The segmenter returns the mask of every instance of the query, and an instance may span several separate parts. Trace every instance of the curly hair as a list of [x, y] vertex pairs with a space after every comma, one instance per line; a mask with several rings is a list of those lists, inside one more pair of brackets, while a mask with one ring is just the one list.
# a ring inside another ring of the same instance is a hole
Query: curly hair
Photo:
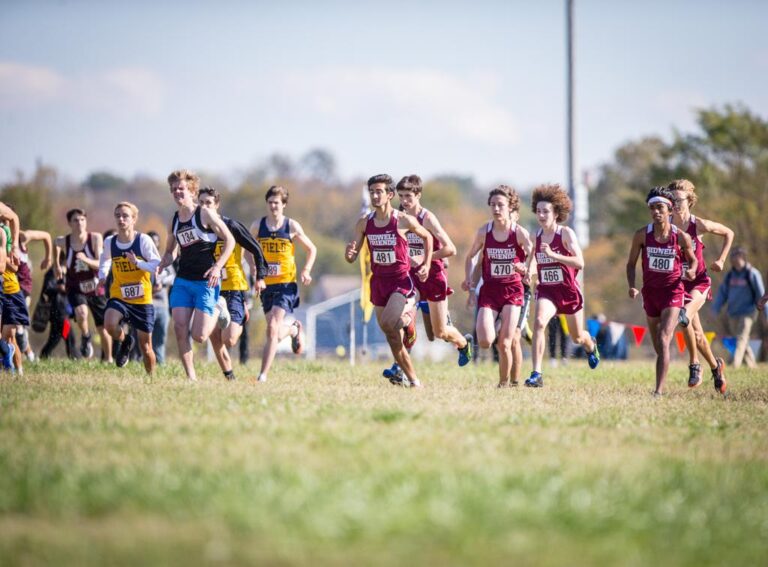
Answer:
[[186, 181], [187, 183], [187, 187], [192, 194], [196, 195], [199, 189], [200, 179], [198, 175], [191, 170], [187, 169], [179, 169], [170, 173], [167, 179], [169, 186], [172, 186], [175, 182]]
[[689, 204], [689, 208], [693, 208], [697, 202], [698, 198], [695, 192], [695, 187], [693, 183], [686, 179], [679, 179], [671, 182], [666, 188], [670, 191], [680, 191], [684, 193]]
[[560, 184], [543, 184], [534, 188], [532, 195], [532, 212], [537, 213], [537, 206], [539, 202], [548, 202], [552, 204], [557, 223], [561, 223], [566, 222], [573, 207], [572, 203], [567, 193]]
[[487, 203], [489, 206], [491, 203], [491, 198], [498, 195], [507, 198], [508, 200], [509, 207], [512, 212], [519, 211], [520, 205], [520, 200], [518, 195], [512, 187], [503, 184], [498, 186], [489, 192]]

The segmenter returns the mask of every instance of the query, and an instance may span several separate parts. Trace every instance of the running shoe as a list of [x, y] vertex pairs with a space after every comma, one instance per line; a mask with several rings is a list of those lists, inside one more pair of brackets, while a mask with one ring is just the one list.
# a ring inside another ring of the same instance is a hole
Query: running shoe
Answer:
[[409, 323], [404, 329], [403, 340], [403, 344], [407, 350], [411, 350], [414, 345], [416, 341], [417, 336], [416, 327], [416, 314], [415, 310], [411, 312], [411, 318]]
[[394, 373], [387, 377], [391, 384], [401, 386], [409, 386], [409, 380], [405, 376], [403, 370], [399, 366], [395, 365], [397, 369]]
[[122, 368], [128, 363], [131, 351], [135, 344], [135, 339], [131, 333], [126, 333], [125, 338], [121, 343], [115, 358], [115, 363], [118, 368]]
[[525, 381], [524, 385], [527, 387], [540, 388], [544, 386], [543, 377], [541, 373], [535, 371], [531, 373], [529, 378]]
[[695, 363], [697, 364], [689, 364], [689, 372], [688, 387], [692, 389], [698, 387], [702, 383], [701, 368], [701, 364]]
[[230, 325], [231, 321], [231, 316], [228, 310], [226, 300], [223, 296], [220, 296], [217, 301], [217, 305], [220, 311], [217, 322], [218, 327], [222, 329], [226, 329]]
[[2, 356], [2, 365], [4, 370], [14, 371], [15, 369], [13, 359], [15, 352], [15, 345], [11, 343], [7, 343], [7, 354]]
[[719, 393], [724, 394], [727, 389], [727, 382], [725, 376], [725, 364], [722, 358], [718, 357], [716, 360], [717, 366], [715, 369], [711, 370], [714, 382], [714, 387]]
[[472, 344], [473, 338], [471, 334], [465, 334], [464, 337], [466, 341], [466, 345], [464, 348], [458, 349], [459, 351], [458, 365], [462, 367], [468, 364], [472, 360], [473, 354]]
[[37, 358], [37, 357], [34, 352], [35, 351], [30, 350], [24, 354], [29, 362], [36, 362]]
[[385, 369], [382, 373], [384, 377], [390, 380], [402, 371], [399, 366], [396, 362], [389, 368]]
[[303, 350], [302, 325], [299, 320], [296, 320], [291, 324], [296, 327], [296, 335], [291, 337], [291, 347], [294, 354], [300, 354]]
[[593, 336], [592, 338], [594, 345], [594, 351], [588, 354], [588, 362], [590, 369], [594, 369], [598, 366], [600, 359], [600, 354], [596, 340]]
[[404, 380], [404, 384], [406, 387], [415, 388], [421, 388], [422, 386], [418, 378], [412, 378]]
[[90, 335], [81, 337], [81, 345], [80, 352], [83, 358], [89, 359], [93, 357], [94, 353], [94, 349]]
[[688, 327], [689, 323], [689, 319], [687, 315], [685, 308], [681, 308], [679, 312], [678, 319], [678, 324], [683, 328], [684, 328]]

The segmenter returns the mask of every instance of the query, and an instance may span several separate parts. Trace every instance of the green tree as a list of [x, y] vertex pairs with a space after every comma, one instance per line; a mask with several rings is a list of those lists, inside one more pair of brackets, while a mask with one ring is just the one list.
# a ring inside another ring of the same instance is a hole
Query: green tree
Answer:
[[16, 181], [3, 185], [0, 189], [0, 200], [14, 208], [19, 216], [22, 229], [29, 228], [50, 231], [54, 230], [53, 213], [54, 197], [58, 175], [54, 168], [38, 163], [34, 173], [28, 180], [20, 173]]

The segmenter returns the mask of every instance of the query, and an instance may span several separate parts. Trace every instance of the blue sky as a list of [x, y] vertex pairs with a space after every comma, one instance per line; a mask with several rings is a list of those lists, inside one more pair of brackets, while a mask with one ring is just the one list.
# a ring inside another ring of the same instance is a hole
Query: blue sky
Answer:
[[[105, 169], [128, 177], [140, 172], [161, 178], [179, 165], [232, 176], [275, 151], [298, 157], [311, 148], [324, 147], [334, 154], [343, 177], [389, 172], [395, 177], [414, 172], [427, 177], [440, 173], [472, 174], [482, 185], [502, 181], [522, 187], [541, 181], [564, 180], [565, 14], [563, 1], [527, 1], [249, 2], [36, 2], [5, 0], [0, 1], [0, 181], [10, 180], [17, 169], [30, 172], [39, 157], [75, 181], [91, 172]], [[739, 101], [768, 117], [768, 1], [620, 1], [576, 0], [577, 112], [578, 162], [583, 169], [608, 161], [617, 145], [650, 133], [670, 136], [673, 129], [692, 129], [694, 108]]]

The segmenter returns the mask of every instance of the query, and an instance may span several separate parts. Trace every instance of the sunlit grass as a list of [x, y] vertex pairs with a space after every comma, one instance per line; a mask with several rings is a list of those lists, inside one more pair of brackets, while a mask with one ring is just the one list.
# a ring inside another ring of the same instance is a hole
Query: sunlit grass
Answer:
[[768, 388], [761, 371], [730, 372], [731, 395], [725, 400], [708, 383], [693, 392], [686, 389], [686, 368], [673, 366], [669, 396], [654, 400], [651, 363], [603, 364], [592, 373], [583, 361], [547, 373], [544, 390], [496, 389], [496, 369], [487, 363], [461, 369], [449, 364], [423, 364], [418, 367], [425, 388], [416, 392], [393, 387], [380, 376], [380, 366], [283, 360], [279, 361], [266, 384], [253, 383], [254, 370], [237, 369], [239, 381], [228, 384], [213, 365], [205, 365], [198, 384], [187, 384], [178, 365], [167, 366], [148, 380], [137, 364], [125, 369], [60, 361], [30, 366], [24, 379], [0, 377], [0, 563], [13, 565], [282, 564], [579, 565], [759, 565], [768, 559]]

